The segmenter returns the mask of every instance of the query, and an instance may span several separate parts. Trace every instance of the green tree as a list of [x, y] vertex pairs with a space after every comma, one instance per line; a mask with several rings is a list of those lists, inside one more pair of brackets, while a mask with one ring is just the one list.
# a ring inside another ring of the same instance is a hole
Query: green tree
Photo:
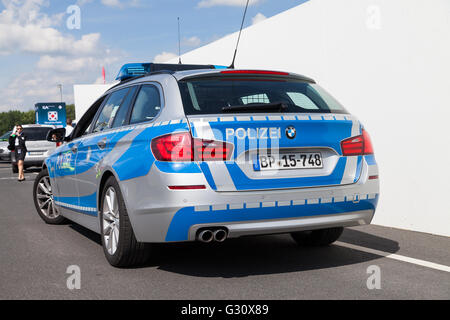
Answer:
[[75, 108], [74, 104], [69, 104], [71, 105], [66, 105], [66, 112], [67, 118], [69, 118], [73, 120], [75, 119]]
[[[0, 113], [0, 135], [1, 135], [12, 129], [16, 124], [23, 124], [21, 125], [30, 124], [35, 124], [35, 111], [33, 110], [28, 111], [24, 112], [15, 110], [10, 110], [12, 111], [4, 112]], [[75, 118], [75, 108], [74, 104], [66, 105], [66, 110], [67, 118], [74, 120]]]
[[10, 130], [17, 124], [31, 124], [35, 123], [35, 112], [32, 110], [25, 112], [14, 110], [10, 110], [12, 111], [4, 112], [0, 113], [0, 134], [4, 134], [6, 132]]

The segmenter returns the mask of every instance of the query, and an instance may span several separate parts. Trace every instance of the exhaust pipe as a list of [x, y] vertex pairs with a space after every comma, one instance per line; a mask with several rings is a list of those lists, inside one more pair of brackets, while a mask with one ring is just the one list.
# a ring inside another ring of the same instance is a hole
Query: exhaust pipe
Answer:
[[214, 240], [218, 242], [222, 242], [226, 240], [227, 236], [227, 234], [226, 230], [222, 229], [217, 229], [219, 230], [215, 230], [213, 234], [214, 238]]
[[198, 240], [202, 242], [207, 243], [211, 242], [214, 238], [214, 235], [212, 231], [208, 229], [207, 229], [200, 231], [197, 237]]

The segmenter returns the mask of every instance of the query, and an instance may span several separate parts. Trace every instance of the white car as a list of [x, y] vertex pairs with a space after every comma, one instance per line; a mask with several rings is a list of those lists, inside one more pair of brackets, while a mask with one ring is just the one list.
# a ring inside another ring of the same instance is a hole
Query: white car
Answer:
[[8, 142], [11, 131], [8, 132], [4, 134], [5, 135], [0, 136], [0, 161], [5, 161], [10, 162], [11, 160], [11, 153], [9, 149], [8, 150], [9, 140]]
[[[50, 130], [55, 129], [55, 126], [47, 125], [28, 124], [23, 126], [23, 133], [26, 137], [26, 143], [27, 153], [24, 162], [24, 169], [31, 167], [41, 167], [45, 159], [54, 151], [56, 147], [56, 143], [47, 141], [47, 135]], [[11, 161], [12, 169], [13, 173], [18, 173], [18, 168], [14, 152], [11, 152]], [[12, 132], [15, 132], [15, 127], [14, 127]]]

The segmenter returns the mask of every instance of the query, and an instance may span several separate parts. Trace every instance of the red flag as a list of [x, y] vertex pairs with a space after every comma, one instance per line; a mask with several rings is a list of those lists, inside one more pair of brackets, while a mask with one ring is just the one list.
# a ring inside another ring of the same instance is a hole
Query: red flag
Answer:
[[105, 69], [103, 65], [102, 70], [102, 75], [104, 83], [105, 84], [106, 83], [105, 74]]

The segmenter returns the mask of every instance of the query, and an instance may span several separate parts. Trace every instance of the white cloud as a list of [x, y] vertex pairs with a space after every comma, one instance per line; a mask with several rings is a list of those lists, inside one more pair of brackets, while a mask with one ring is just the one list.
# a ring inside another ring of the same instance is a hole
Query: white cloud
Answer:
[[256, 24], [267, 19], [267, 17], [260, 13], [256, 14], [252, 19], [252, 25]]
[[98, 48], [100, 36], [100, 33], [95, 33], [83, 35], [79, 41], [70, 35], [64, 35], [52, 26], [62, 23], [63, 14], [49, 16], [40, 12], [41, 7], [48, 2], [41, 0], [26, 0], [22, 2], [15, 0], [3, 0], [5, 8], [0, 14], [0, 55], [6, 55], [16, 53], [24, 53], [47, 54], [51, 53], [75, 55], [88, 54], [95, 53]]
[[61, 14], [52, 16], [41, 13], [41, 7], [49, 4], [47, 0], [1, 0], [5, 8], [0, 13], [0, 54], [7, 55], [26, 54], [37, 55], [39, 59], [35, 67], [29, 67], [30, 71], [13, 76], [4, 87], [0, 88], [0, 111], [5, 111], [13, 109], [22, 110], [30, 110], [36, 102], [54, 100], [58, 98], [59, 91], [56, 85], [62, 83], [64, 88], [64, 99], [69, 103], [73, 103], [73, 83], [94, 83], [101, 74], [102, 66], [108, 68], [116, 63], [123, 54], [120, 52], [112, 51], [102, 45], [100, 40], [101, 35], [97, 33], [85, 34], [77, 38], [62, 33], [54, 27], [62, 18]]
[[[118, 8], [122, 9], [126, 7], [136, 7], [141, 6], [141, 0], [127, 0], [129, 1], [121, 0], [101, 0], [102, 4], [109, 7]], [[77, 0], [77, 5], [82, 6], [88, 3], [90, 3], [94, 1], [95, 0]]]
[[[246, 4], [246, 0], [203, 0], [199, 2], [197, 6], [200, 8], [206, 8], [216, 6], [229, 6], [244, 7]], [[255, 5], [261, 2], [263, 0], [250, 0], [249, 2], [249, 6]]]
[[153, 62], [158, 63], [163, 63], [168, 61], [174, 58], [178, 57], [178, 55], [173, 53], [167, 52], [163, 52], [155, 56]]
[[[34, 106], [34, 104], [40, 101], [59, 101], [59, 90], [56, 85], [60, 83], [65, 84], [70, 83], [71, 77], [69, 76], [63, 77], [59, 75], [50, 74], [45, 72], [39, 73], [32, 72], [19, 75], [9, 83], [7, 87], [0, 89], [0, 112], [12, 110], [31, 110]], [[68, 86], [64, 85], [64, 99], [67, 101], [73, 101], [73, 97], [72, 90]]]
[[201, 44], [201, 40], [198, 37], [194, 36], [189, 38], [184, 38], [182, 42], [183, 47], [184, 46], [193, 47], [197, 47]]
[[101, 70], [102, 66], [109, 65], [118, 61], [118, 57], [113, 56], [109, 57], [91, 57], [93, 56], [86, 57], [68, 58], [65, 56], [53, 56], [45, 55], [40, 58], [37, 64], [37, 68], [43, 70], [48, 70], [62, 73], [65, 72], [77, 72], [81, 70]]
[[107, 6], [115, 7], [119, 7], [119, 8], [123, 6], [123, 4], [118, 0], [101, 0], [102, 4], [106, 5]]
[[[73, 103], [73, 85], [79, 83], [103, 83], [102, 75], [102, 67], [105, 66], [108, 76], [108, 71], [113, 69], [110, 67], [120, 60], [117, 56], [112, 55], [105, 57], [84, 57], [74, 58], [63, 56], [45, 56], [41, 57], [35, 69], [28, 72], [17, 75], [9, 81], [6, 87], [0, 89], [0, 112], [11, 110], [29, 110], [33, 108], [35, 103], [42, 101], [59, 101], [59, 91], [56, 84], [63, 84], [63, 97], [65, 102], [69, 103]], [[117, 69], [116, 65], [113, 70]]]

